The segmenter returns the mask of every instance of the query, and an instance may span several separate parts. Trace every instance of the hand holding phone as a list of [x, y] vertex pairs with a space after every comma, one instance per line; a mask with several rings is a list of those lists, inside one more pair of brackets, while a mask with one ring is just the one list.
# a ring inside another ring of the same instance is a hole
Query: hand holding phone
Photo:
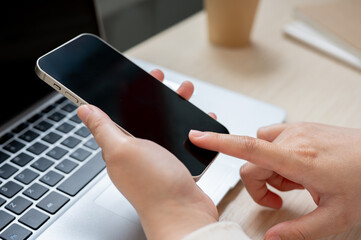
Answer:
[[78, 110], [78, 115], [91, 131], [102, 150], [107, 167], [108, 174], [114, 184], [124, 196], [128, 199], [138, 212], [142, 224], [148, 239], [181, 239], [190, 233], [206, 225], [216, 222], [218, 218], [217, 208], [211, 200], [195, 183], [193, 178], [188, 170], [175, 156], [165, 149], [154, 142], [143, 139], [131, 137], [120, 130], [104, 112], [97, 108], [91, 105], [83, 105]]
[[82, 34], [38, 59], [36, 69], [38, 76], [55, 89], [67, 97], [77, 105], [92, 104], [100, 108], [124, 131], [133, 136], [154, 141], [175, 155], [188, 169], [194, 178], [198, 179], [210, 165], [217, 153], [196, 147], [188, 140], [188, 133], [192, 129], [222, 133], [228, 133], [227, 129], [218, 122], [189, 102], [161, 83], [122, 55], [112, 47], [96, 36], [88, 34]]

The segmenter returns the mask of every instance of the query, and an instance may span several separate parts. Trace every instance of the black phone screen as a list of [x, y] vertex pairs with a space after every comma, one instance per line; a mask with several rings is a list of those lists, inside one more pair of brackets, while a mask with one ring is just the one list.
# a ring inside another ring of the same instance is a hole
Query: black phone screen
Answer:
[[94, 36], [85, 33], [39, 59], [38, 65], [42, 70], [68, 88], [87, 102], [97, 106], [109, 115], [112, 120], [135, 137], [146, 139], [156, 142], [174, 154], [189, 170], [194, 177], [201, 174], [218, 153], [198, 148], [189, 141], [188, 134], [191, 129], [224, 133], [228, 133], [227, 129], [218, 122], [160, 82], [101, 40]]

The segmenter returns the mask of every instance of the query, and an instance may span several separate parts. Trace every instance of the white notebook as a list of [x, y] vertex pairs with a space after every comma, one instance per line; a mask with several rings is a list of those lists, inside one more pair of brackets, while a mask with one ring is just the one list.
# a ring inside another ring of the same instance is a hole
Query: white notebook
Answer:
[[339, 0], [337, 1], [331, 1], [323, 3], [313, 3], [297, 7], [294, 12], [294, 20], [290, 23], [286, 25], [284, 30], [286, 34], [319, 50], [360, 70], [361, 70], [361, 30], [360, 26], [361, 16], [360, 12], [361, 8], [361, 1], [357, 0]]

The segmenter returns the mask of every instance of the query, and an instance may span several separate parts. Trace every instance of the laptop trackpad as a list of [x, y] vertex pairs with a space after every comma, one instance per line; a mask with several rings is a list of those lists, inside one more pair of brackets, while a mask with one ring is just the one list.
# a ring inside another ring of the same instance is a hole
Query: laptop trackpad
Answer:
[[135, 209], [134, 208], [129, 202], [118, 190], [112, 183], [100, 196], [95, 199], [95, 203], [104, 208], [130, 221], [135, 223], [139, 223], [139, 219]]

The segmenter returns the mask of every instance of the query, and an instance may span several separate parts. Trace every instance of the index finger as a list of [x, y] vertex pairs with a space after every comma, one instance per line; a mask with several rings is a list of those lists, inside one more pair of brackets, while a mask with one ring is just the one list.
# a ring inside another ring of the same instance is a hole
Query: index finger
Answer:
[[294, 159], [291, 151], [279, 145], [271, 143], [267, 141], [246, 136], [241, 136], [208, 132], [202, 132], [193, 130], [189, 133], [189, 137], [192, 143], [202, 148], [223, 153], [232, 156], [243, 159], [265, 168], [270, 169], [276, 172], [289, 174], [300, 169], [300, 162]]

